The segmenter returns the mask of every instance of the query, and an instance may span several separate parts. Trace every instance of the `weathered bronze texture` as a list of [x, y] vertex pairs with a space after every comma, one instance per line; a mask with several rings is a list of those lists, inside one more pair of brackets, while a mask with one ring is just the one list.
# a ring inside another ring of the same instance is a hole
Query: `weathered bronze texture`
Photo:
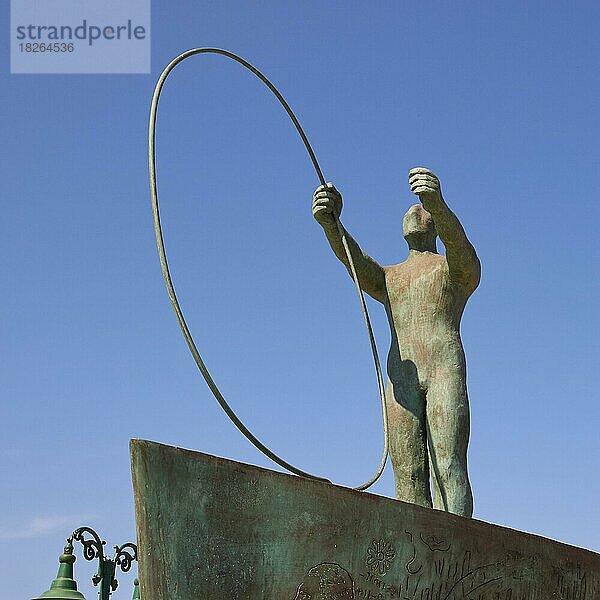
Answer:
[[290, 476], [199, 453], [134, 439], [131, 448], [142, 597], [154, 600], [502, 600], [597, 600], [600, 596], [600, 555], [591, 552], [528, 534], [447, 513], [307, 479]]
[[[386, 401], [389, 430], [389, 446], [395, 477], [397, 498], [424, 506], [431, 506], [465, 516], [472, 516], [473, 500], [467, 469], [467, 449], [469, 434], [469, 408], [466, 384], [466, 362], [460, 335], [460, 321], [467, 300], [479, 284], [480, 274], [479, 260], [458, 219], [444, 201], [438, 177], [426, 168], [415, 168], [408, 173], [411, 190], [422, 202], [411, 207], [403, 218], [403, 233], [409, 247], [409, 257], [401, 264], [383, 267], [361, 250], [356, 241], [345, 231], [360, 283], [364, 291], [383, 304], [389, 321], [392, 341], [387, 363]], [[318, 187], [313, 197], [313, 214], [322, 227], [336, 256], [350, 270], [337, 224], [342, 208], [342, 197], [332, 184]], [[438, 254], [436, 244], [438, 234], [446, 249], [445, 255]], [[434, 488], [433, 499], [430, 487], [430, 477]]]

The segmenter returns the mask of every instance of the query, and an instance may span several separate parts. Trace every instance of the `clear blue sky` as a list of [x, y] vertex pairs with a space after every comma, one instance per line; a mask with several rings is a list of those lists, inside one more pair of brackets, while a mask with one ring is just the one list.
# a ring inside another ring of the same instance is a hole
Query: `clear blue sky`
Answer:
[[[412, 202], [405, 175], [411, 166], [426, 165], [438, 172], [447, 202], [459, 215], [482, 260], [483, 278], [465, 313], [462, 332], [468, 360], [472, 423], [469, 457], [476, 517], [600, 551], [598, 402], [599, 210], [600, 10], [595, 2], [250, 2], [152, 2], [152, 75], [10, 75], [7, 42], [2, 46], [1, 104], [3, 231], [0, 241], [4, 278], [2, 298], [0, 560], [6, 597], [32, 597], [49, 587], [65, 537], [76, 525], [91, 524], [113, 545], [135, 537], [128, 439], [147, 438], [269, 467], [273, 466], [240, 436], [215, 403], [195, 367], [176, 324], [161, 279], [153, 235], [147, 179], [146, 142], [149, 101], [158, 74], [173, 56], [193, 46], [219, 46], [241, 54], [269, 75], [298, 114], [327, 176], [345, 194], [344, 223], [367, 252], [386, 265], [406, 258], [400, 218]], [[176, 287], [197, 342], [228, 399], [251, 428], [289, 461], [348, 486], [364, 481], [377, 464], [381, 444], [380, 415], [369, 350], [352, 284], [330, 251], [309, 210], [316, 177], [295, 131], [268, 91], [248, 73], [223, 57], [203, 56], [185, 62], [166, 85], [159, 115], [158, 166], [165, 234]], [[78, 551], [77, 574], [81, 590], [92, 599], [91, 570]], [[385, 356], [389, 339], [381, 309], [371, 304], [381, 352]], [[131, 597], [131, 577], [122, 576], [115, 600]], [[390, 467], [374, 492], [393, 495]], [[0, 26], [8, 30], [7, 5]]]

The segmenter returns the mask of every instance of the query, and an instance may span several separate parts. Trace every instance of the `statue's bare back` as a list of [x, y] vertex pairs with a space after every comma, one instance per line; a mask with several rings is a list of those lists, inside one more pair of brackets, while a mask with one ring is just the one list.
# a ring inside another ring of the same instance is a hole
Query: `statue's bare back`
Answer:
[[[399, 499], [468, 516], [472, 515], [473, 500], [467, 472], [467, 448], [469, 436], [469, 410], [466, 386], [466, 363], [460, 336], [460, 321], [466, 302], [479, 283], [480, 271], [479, 261], [458, 220], [444, 202], [438, 178], [429, 169], [417, 168], [408, 173], [411, 191], [419, 196], [422, 205], [413, 205], [405, 215], [403, 223], [404, 236], [409, 246], [409, 257], [401, 264], [383, 267], [363, 252], [355, 241], [346, 234], [362, 288], [386, 307], [392, 338], [387, 364], [388, 382], [386, 390], [386, 401], [389, 423], [390, 451], [396, 482], [396, 494]], [[348, 267], [333, 215], [341, 213], [342, 198], [332, 184], [316, 189], [313, 204], [313, 214], [324, 230], [335, 254]], [[446, 256], [437, 253], [436, 239], [438, 233], [446, 248]], [[433, 500], [430, 488], [430, 478], [434, 489]]]

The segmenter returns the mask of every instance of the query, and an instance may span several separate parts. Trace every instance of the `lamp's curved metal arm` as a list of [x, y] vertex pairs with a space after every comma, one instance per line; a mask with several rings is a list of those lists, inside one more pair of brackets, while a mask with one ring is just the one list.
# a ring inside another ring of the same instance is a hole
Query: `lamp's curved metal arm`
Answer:
[[[90, 561], [98, 558], [101, 562], [104, 558], [104, 550], [103, 548], [106, 543], [92, 528], [85, 526], [76, 529], [72, 534], [71, 539], [75, 541], [79, 541], [83, 547], [83, 555], [86, 560]], [[93, 537], [91, 539], [85, 539], [85, 535], [86, 533]]]
[[126, 572], [130, 570], [133, 562], [138, 560], [137, 547], [135, 544], [129, 542], [119, 546], [114, 546], [115, 550], [115, 562], [120, 568], [122, 572]]
[[114, 545], [115, 553], [114, 558], [109, 558], [105, 555], [104, 548], [106, 542], [90, 527], [84, 526], [76, 529], [68, 539], [69, 543], [76, 541], [80, 542], [83, 548], [83, 555], [86, 560], [91, 561], [98, 558], [98, 571], [92, 578], [92, 583], [96, 586], [100, 585], [99, 596], [101, 600], [108, 600], [110, 593], [118, 588], [118, 582], [115, 577], [116, 566], [118, 565], [123, 573], [130, 570], [133, 562], [138, 560], [137, 546], [129, 541], [119, 546]]

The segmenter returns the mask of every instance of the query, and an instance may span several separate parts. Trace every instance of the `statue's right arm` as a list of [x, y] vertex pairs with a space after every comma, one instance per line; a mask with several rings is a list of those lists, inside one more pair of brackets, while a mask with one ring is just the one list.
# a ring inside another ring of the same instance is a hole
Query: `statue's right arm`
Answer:
[[[316, 190], [313, 199], [313, 214], [318, 223], [322, 226], [328, 241], [335, 255], [343, 263], [352, 278], [352, 273], [342, 241], [342, 237], [336, 222], [341, 214], [342, 204], [342, 197], [332, 184], [327, 184], [327, 187], [321, 186]], [[358, 244], [340, 223], [340, 229], [345, 236], [356, 271], [361, 288], [373, 298], [384, 304], [388, 301], [385, 282], [384, 268], [368, 255], [362, 251]]]

